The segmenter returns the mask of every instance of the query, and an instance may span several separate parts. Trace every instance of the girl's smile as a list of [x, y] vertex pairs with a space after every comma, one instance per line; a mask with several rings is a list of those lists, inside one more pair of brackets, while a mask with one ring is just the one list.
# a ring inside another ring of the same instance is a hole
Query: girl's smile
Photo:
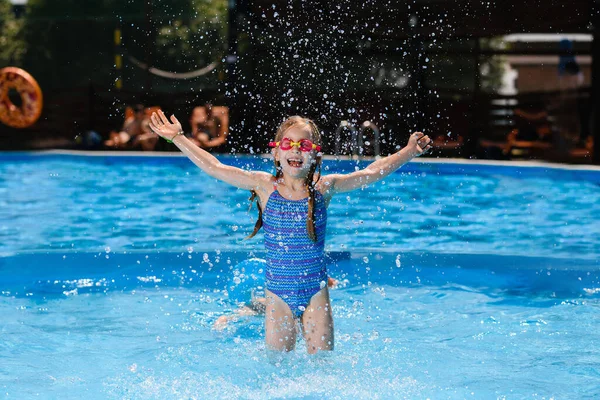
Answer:
[[301, 158], [293, 157], [293, 156], [287, 159], [287, 161], [289, 166], [293, 168], [301, 168], [304, 163], [304, 160]]

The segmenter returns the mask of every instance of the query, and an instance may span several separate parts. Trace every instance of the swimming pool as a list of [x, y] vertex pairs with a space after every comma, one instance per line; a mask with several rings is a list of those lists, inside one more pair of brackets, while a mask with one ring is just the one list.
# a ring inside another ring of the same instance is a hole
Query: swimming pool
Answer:
[[[334, 199], [330, 205], [327, 243], [331, 274], [343, 283], [332, 291], [337, 349], [326, 357], [308, 357], [301, 342], [297, 351], [272, 364], [266, 360], [261, 317], [243, 317], [222, 331], [211, 329], [215, 319], [236, 308], [227, 295], [237, 263], [261, 253], [262, 236], [249, 241], [242, 240], [253, 228], [257, 210], [247, 213], [249, 194], [208, 178], [183, 157], [81, 155], [54, 153], [1, 153], [0, 178], [0, 324], [0, 387], [7, 397], [118, 398], [259, 398], [271, 397], [318, 398], [594, 398], [600, 395], [600, 357], [598, 328], [600, 252], [600, 171], [593, 168], [559, 168], [542, 164], [514, 165], [424, 161], [411, 163], [379, 184]], [[256, 157], [222, 157], [223, 163], [270, 170], [271, 160]], [[325, 161], [325, 172], [349, 171], [367, 164], [344, 161]]]

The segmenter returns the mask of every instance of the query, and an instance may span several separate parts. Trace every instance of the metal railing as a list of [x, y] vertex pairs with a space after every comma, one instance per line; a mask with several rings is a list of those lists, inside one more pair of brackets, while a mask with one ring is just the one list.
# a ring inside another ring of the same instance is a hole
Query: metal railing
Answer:
[[[342, 131], [347, 128], [351, 131], [351, 142], [353, 149], [358, 147], [357, 141], [357, 137], [358, 137], [356, 128], [352, 124], [345, 120], [342, 120], [336, 130], [334, 138], [335, 146], [335, 150], [334, 155], [340, 155], [342, 148]], [[353, 152], [354, 154], [354, 149]]]
[[[377, 157], [380, 155], [380, 132], [377, 126], [372, 121], [364, 121], [358, 130], [352, 123], [343, 119], [340, 123], [335, 133], [334, 140], [334, 155], [338, 156], [342, 151], [343, 144], [342, 135], [342, 131], [346, 129], [350, 130], [350, 148], [352, 156], [363, 156], [365, 152], [364, 149], [365, 145], [370, 146], [372, 143], [373, 147], [374, 156]], [[373, 141], [365, 141], [366, 134], [370, 129], [373, 133]]]
[[[373, 133], [373, 144], [372, 142], [374, 155], [376, 157], [380, 156], [380, 132], [377, 126], [373, 122], [369, 121], [364, 121], [361, 127], [359, 136], [361, 141], [362, 142], [366, 136], [365, 135], [366, 131], [371, 130]], [[360, 147], [360, 151], [364, 150], [364, 145], [369, 146], [371, 145], [371, 142], [367, 141]]]

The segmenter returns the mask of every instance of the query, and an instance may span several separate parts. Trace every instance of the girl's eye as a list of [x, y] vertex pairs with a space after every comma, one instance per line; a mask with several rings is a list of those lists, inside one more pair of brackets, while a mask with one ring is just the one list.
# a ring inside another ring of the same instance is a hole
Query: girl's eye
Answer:
[[301, 148], [305, 150], [312, 150], [312, 142], [311, 142], [307, 140], [302, 140], [300, 143]]
[[283, 139], [280, 144], [280, 147], [283, 149], [289, 149], [290, 145], [291, 145], [291, 141], [288, 139]]

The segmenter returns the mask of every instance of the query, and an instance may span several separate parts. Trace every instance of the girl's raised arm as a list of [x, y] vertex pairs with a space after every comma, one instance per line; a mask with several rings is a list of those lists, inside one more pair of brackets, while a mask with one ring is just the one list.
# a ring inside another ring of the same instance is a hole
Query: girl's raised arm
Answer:
[[364, 169], [348, 174], [334, 174], [323, 176], [322, 183], [327, 187], [327, 191], [330, 196], [336, 193], [341, 193], [351, 191], [378, 181], [384, 178], [415, 157], [424, 154], [432, 148], [432, 140], [421, 132], [415, 132], [410, 136], [409, 141], [406, 147], [396, 153], [384, 158], [378, 160], [372, 163]]
[[242, 189], [250, 190], [254, 190], [271, 180], [271, 174], [260, 171], [246, 171], [242, 169], [223, 164], [214, 156], [202, 149], [198, 147], [183, 135], [183, 131], [180, 123], [174, 115], [171, 116], [171, 124], [163, 112], [159, 110], [158, 113], [152, 113], [151, 120], [149, 125], [153, 132], [167, 140], [171, 141], [201, 169], [210, 176]]

